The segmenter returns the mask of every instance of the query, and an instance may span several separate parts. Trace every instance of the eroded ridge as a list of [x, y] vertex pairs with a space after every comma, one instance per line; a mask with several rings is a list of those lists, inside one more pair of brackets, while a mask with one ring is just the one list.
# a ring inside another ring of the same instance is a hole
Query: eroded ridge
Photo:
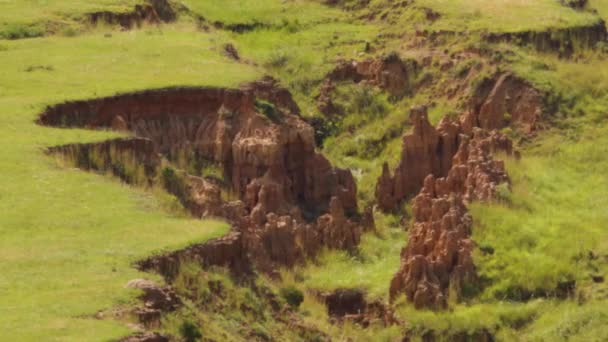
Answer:
[[[292, 265], [315, 253], [322, 247], [353, 249], [358, 245], [361, 230], [357, 219], [356, 185], [350, 171], [334, 168], [326, 158], [315, 150], [313, 128], [298, 116], [299, 110], [288, 91], [269, 78], [234, 89], [200, 88], [175, 88], [140, 92], [87, 101], [69, 102], [48, 108], [39, 119], [40, 123], [57, 126], [97, 128], [110, 128], [133, 133], [136, 137], [150, 142], [153, 156], [156, 152], [173, 165], [179, 166], [193, 162], [213, 163], [223, 170], [225, 182], [188, 174], [166, 167], [156, 172], [157, 178], [149, 181], [162, 183], [168, 191], [174, 193], [196, 217], [223, 217], [233, 225], [232, 232], [226, 237], [163, 256], [154, 257], [141, 263], [144, 269], [154, 269], [171, 278], [184, 257], [200, 260], [204, 265], [227, 265], [237, 272], [249, 270], [253, 267], [272, 274], [278, 265]], [[150, 154], [150, 149], [136, 151], [133, 155]], [[88, 158], [78, 158], [76, 162], [86, 161], [84, 167], [89, 168]], [[225, 199], [224, 193], [231, 193], [234, 200]], [[75, 148], [61, 147], [53, 150], [67, 150]], [[109, 156], [100, 159], [113, 159]]]
[[[495, 198], [500, 184], [510, 184], [503, 161], [494, 160], [493, 153], [498, 152], [514, 155], [511, 141], [506, 137], [497, 131], [489, 131], [479, 128], [473, 128], [470, 136], [462, 134], [457, 139], [459, 145], [446, 176], [437, 178], [431, 172], [425, 177], [423, 187], [413, 201], [414, 223], [411, 229], [407, 246], [402, 250], [400, 268], [393, 278], [390, 288], [390, 296], [392, 300], [402, 293], [418, 308], [446, 309], [449, 295], [455, 295], [457, 300], [470, 289], [475, 287], [476, 273], [472, 257], [474, 244], [471, 239], [472, 219], [465, 204], [475, 201], [489, 201]], [[412, 117], [419, 130], [423, 127], [427, 130], [432, 127], [426, 118], [426, 111], [424, 107], [412, 110]]]

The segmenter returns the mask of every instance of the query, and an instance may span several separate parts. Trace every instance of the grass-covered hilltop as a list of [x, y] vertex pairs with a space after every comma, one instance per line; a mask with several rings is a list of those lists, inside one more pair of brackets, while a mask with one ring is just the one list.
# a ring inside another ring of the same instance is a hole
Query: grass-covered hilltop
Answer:
[[0, 341], [119, 341], [142, 342], [183, 341], [608, 341], [608, 0], [0, 0]]

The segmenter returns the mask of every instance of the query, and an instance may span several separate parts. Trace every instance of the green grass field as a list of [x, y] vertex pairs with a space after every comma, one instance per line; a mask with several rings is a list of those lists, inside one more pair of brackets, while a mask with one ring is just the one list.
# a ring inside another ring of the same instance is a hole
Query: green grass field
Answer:
[[197, 0], [184, 0], [183, 3], [193, 12], [212, 22], [220, 22], [227, 25], [243, 24], [248, 25], [253, 24], [278, 25], [297, 22], [299, 24], [310, 24], [315, 22], [340, 20], [344, 18], [345, 14], [338, 10], [332, 10], [318, 2], [302, 0], [291, 0], [287, 1], [277, 0], [247, 0], [243, 1], [235, 0], [209, 0], [205, 1]]
[[[160, 278], [136, 271], [132, 263], [154, 253], [176, 249], [225, 234], [229, 225], [219, 221], [191, 219], [173, 198], [160, 190], [125, 185], [112, 176], [83, 172], [44, 154], [45, 147], [70, 143], [98, 141], [118, 136], [113, 132], [41, 127], [33, 123], [46, 106], [69, 100], [102, 97], [122, 92], [181, 85], [234, 87], [270, 73], [291, 90], [306, 117], [319, 117], [315, 96], [322, 81], [339, 59], [365, 59], [394, 50], [417, 55], [421, 51], [407, 45], [408, 33], [421, 28], [432, 30], [512, 32], [553, 29], [593, 24], [600, 18], [590, 11], [575, 11], [554, 0], [419, 0], [399, 12], [382, 0], [373, 0], [369, 7], [348, 12], [310, 0], [177, 1], [208, 22], [252, 26], [251, 30], [241, 33], [209, 27], [206, 31], [186, 13], [175, 23], [122, 32], [117, 26], [86, 27], [80, 20], [84, 14], [98, 10], [127, 11], [141, 0], [64, 1], [54, 0], [0, 0], [0, 225], [0, 341], [112, 341], [130, 332], [125, 321], [93, 318], [97, 312], [134, 304], [136, 293], [123, 287], [131, 278]], [[503, 203], [471, 205], [476, 244], [493, 250], [494, 254], [475, 253], [475, 262], [485, 283], [477, 295], [445, 312], [417, 311], [401, 299], [394, 307], [404, 325], [361, 327], [354, 324], [331, 325], [325, 306], [311, 293], [345, 287], [363, 288], [370, 298], [387, 301], [389, 282], [399, 266], [399, 252], [408, 241], [398, 215], [375, 214], [378, 232], [365, 234], [358, 252], [325, 251], [315, 260], [291, 270], [282, 270], [283, 280], [256, 279], [275, 290], [291, 284], [307, 294], [297, 314], [338, 341], [400, 341], [406, 328], [421, 334], [431, 330], [444, 336], [487, 329], [500, 341], [607, 341], [608, 285], [591, 281], [591, 275], [608, 274], [608, 210], [608, 159], [608, 59], [606, 51], [584, 51], [569, 60], [508, 45], [487, 47], [500, 52], [502, 67], [515, 72], [548, 93], [556, 114], [545, 119], [550, 128], [521, 142], [522, 160], [506, 160], [513, 184]], [[321, 150], [336, 166], [351, 168], [358, 183], [360, 204], [372, 203], [376, 180], [384, 160], [396, 165], [401, 151], [401, 134], [409, 129], [408, 112], [412, 105], [432, 103], [430, 115], [433, 122], [460, 109], [456, 100], [438, 96], [433, 88], [419, 90], [401, 99], [391, 99], [375, 87], [341, 83], [335, 99], [347, 112]], [[198, 310], [192, 302], [164, 319], [164, 330], [179, 335], [180, 323], [192, 316], [216, 335], [241, 341], [241, 331], [267, 330], [276, 336], [298, 337], [268, 314], [260, 296], [220, 273], [207, 275], [222, 280], [235, 298], [223, 298], [214, 303], [225, 312]], [[205, 271], [193, 266], [182, 270], [177, 287], [207, 294]], [[564, 300], [547, 295], [563, 280], [577, 281], [576, 297]], [[422, 68], [438, 85], [448, 84], [455, 71], [444, 72], [438, 64]], [[239, 304], [254, 300], [265, 324], [239, 311]], [[243, 60], [239, 63], [222, 56], [225, 43], [234, 44]], [[602, 0], [589, 0], [602, 18], [608, 18], [608, 5]], [[440, 18], [432, 23], [421, 16], [421, 6], [440, 12]], [[472, 42], [457, 42], [453, 45], [431, 47], [452, 52]], [[378, 19], [385, 11], [394, 11], [397, 23]], [[62, 27], [77, 27], [69, 36], [60, 33]], [[368, 15], [381, 8], [372, 21]], [[46, 38], [7, 40], [37, 36]], [[408, 217], [406, 203], [401, 214]]]
[[0, 2], [0, 38], [24, 38], [44, 35], [49, 31], [53, 32], [62, 31], [67, 32], [68, 28], [76, 25], [82, 18], [84, 14], [100, 11], [125, 12], [132, 10], [136, 4], [143, 3], [143, 0], [102, 0], [93, 2], [82, 0], [5, 0]]
[[395, 271], [399, 268], [400, 252], [408, 236], [399, 225], [398, 217], [385, 215], [377, 213], [377, 232], [368, 233], [364, 235], [358, 252], [353, 255], [343, 251], [325, 251], [313, 264], [295, 272], [306, 288], [315, 290], [328, 291], [338, 288], [358, 288], [365, 291], [369, 298], [383, 300], [387, 298], [390, 282]]
[[[438, 32], [456, 32], [468, 36], [486, 32], [501, 33], [511, 33], [533, 31], [537, 32], [575, 27], [582, 27], [597, 24], [600, 20], [600, 16], [589, 11], [578, 11], [561, 4], [559, 0], [499, 0], [495, 1], [479, 0], [422, 0], [409, 3], [399, 3], [408, 5], [399, 6], [388, 0], [374, 0], [361, 11], [388, 34], [414, 34], [421, 31]], [[593, 5], [599, 7], [600, 11], [606, 6], [598, 0]]]
[[597, 22], [597, 17], [587, 12], [579, 12], [561, 4], [555, 0], [536, 0], [532, 1], [522, 0], [498, 0], [494, 1], [478, 0], [423, 0], [416, 3], [436, 10], [443, 15], [432, 27], [440, 31], [441, 29], [462, 31], [469, 30], [486, 30], [492, 32], [513, 32], [542, 30], [548, 28], [561, 28], [586, 25]]
[[45, 106], [71, 99], [89, 98], [133, 90], [179, 85], [233, 86], [258, 77], [258, 71], [252, 67], [230, 63], [219, 54], [211, 36], [179, 29], [169, 29], [115, 33], [108, 38], [100, 33], [71, 38], [50, 38], [0, 42], [0, 62], [2, 69], [0, 80], [0, 145], [3, 151], [0, 161], [0, 211], [2, 215], [0, 227], [0, 319], [3, 323], [0, 335], [2, 341], [37, 341], [46, 340], [77, 341], [116, 338], [128, 332], [123, 324], [109, 320], [100, 321], [90, 318], [98, 311], [132, 300], [134, 294], [122, 288], [128, 280], [143, 276], [132, 267], [132, 263], [157, 251], [173, 249], [223, 234], [228, 226], [220, 222], [192, 220], [174, 210], [172, 201], [152, 191], [131, 188], [112, 178], [60, 167], [54, 159], [42, 154], [45, 147], [66, 143], [106, 139], [111, 133], [47, 128], [35, 125], [34, 121]]

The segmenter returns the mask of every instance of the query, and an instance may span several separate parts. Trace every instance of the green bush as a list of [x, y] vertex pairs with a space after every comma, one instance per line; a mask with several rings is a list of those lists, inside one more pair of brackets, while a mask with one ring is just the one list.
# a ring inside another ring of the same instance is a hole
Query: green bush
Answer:
[[292, 308], [296, 309], [300, 306], [304, 299], [304, 295], [302, 291], [293, 286], [287, 286], [289, 287], [282, 288], [280, 291], [281, 296]]
[[0, 38], [12, 40], [39, 37], [44, 35], [43, 30], [38, 27], [34, 26], [30, 26], [23, 24], [12, 24], [5, 27], [0, 33]]
[[263, 100], [256, 99], [255, 104], [256, 109], [257, 111], [265, 116], [273, 122], [279, 122], [281, 119], [281, 113], [277, 111], [276, 107], [271, 103]]
[[197, 326], [193, 323], [189, 321], [187, 321], [182, 323], [180, 327], [180, 333], [183, 339], [187, 342], [194, 342], [202, 338], [202, 334]]

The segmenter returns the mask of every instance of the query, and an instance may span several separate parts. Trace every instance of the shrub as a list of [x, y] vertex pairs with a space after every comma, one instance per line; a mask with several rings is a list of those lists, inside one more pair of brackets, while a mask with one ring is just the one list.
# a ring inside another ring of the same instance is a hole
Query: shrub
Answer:
[[508, 183], [502, 183], [496, 187], [496, 192], [497, 198], [501, 201], [503, 201], [509, 203], [512, 201], [512, 193], [511, 191]]
[[336, 122], [330, 119], [323, 117], [319, 116], [315, 116], [307, 120], [310, 125], [314, 128], [315, 132], [315, 142], [318, 147], [322, 147], [326, 139], [331, 136], [334, 135], [338, 128]]
[[280, 293], [282, 297], [292, 308], [296, 309], [300, 306], [304, 299], [304, 295], [302, 291], [293, 286], [288, 286], [290, 287], [281, 288]]
[[278, 122], [281, 120], [281, 116], [280, 112], [277, 111], [275, 106], [271, 103], [263, 100], [256, 99], [255, 104], [256, 109], [257, 111], [265, 116], [273, 122]]
[[298, 19], [296, 19], [293, 21], [289, 21], [288, 19], [284, 18], [282, 21], [282, 26], [287, 32], [291, 33], [295, 33], [299, 31], [301, 26]]
[[0, 32], [0, 38], [12, 40], [38, 37], [43, 36], [44, 32], [38, 27], [34, 26], [30, 26], [22, 24], [12, 24], [7, 26], [6, 26], [2, 32]]
[[270, 56], [267, 62], [265, 63], [267, 67], [274, 68], [281, 68], [285, 66], [286, 66], [290, 59], [288, 55], [283, 51], [279, 50], [280, 51], [274, 51]]
[[202, 338], [202, 334], [197, 326], [193, 323], [189, 321], [187, 321], [182, 323], [180, 327], [180, 333], [183, 339], [187, 342], [194, 342]]

